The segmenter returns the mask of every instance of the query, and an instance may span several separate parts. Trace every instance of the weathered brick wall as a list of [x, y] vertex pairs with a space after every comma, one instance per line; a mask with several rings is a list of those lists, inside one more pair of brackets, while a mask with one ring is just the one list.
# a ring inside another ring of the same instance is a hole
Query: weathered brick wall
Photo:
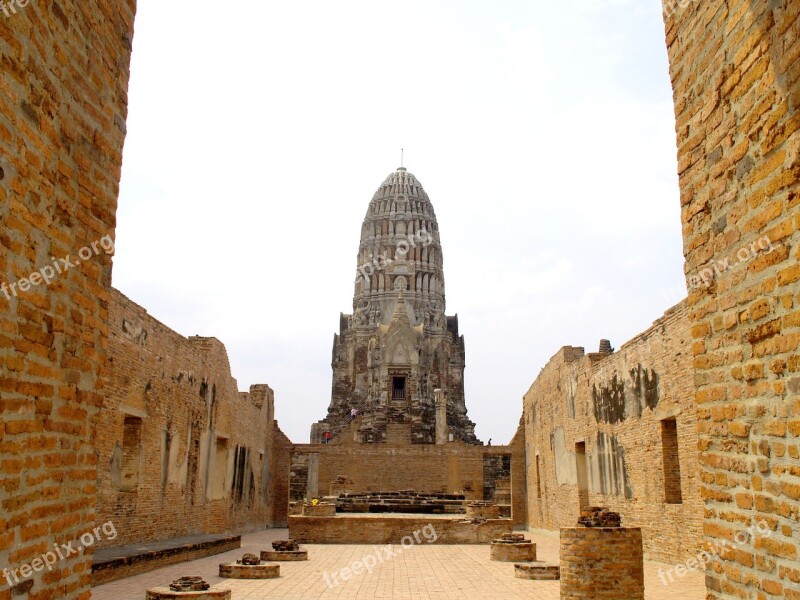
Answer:
[[[800, 3], [795, 0], [756, 1], [734, 0], [705, 0], [667, 11], [666, 34], [674, 93], [686, 272], [690, 281], [710, 265], [728, 261], [708, 287], [700, 286], [689, 294], [700, 445], [701, 491], [705, 504], [705, 534], [708, 550], [723, 548], [706, 570], [710, 598], [800, 597], [797, 514], [800, 509], [800, 468], [798, 464], [800, 425], [800, 358], [800, 320], [798, 286], [800, 279], [800, 185]], [[733, 550], [732, 544], [748, 527], [759, 527], [769, 530]]]
[[[580, 505], [606, 506], [622, 515], [624, 526], [642, 527], [646, 553], [652, 559], [671, 562], [684, 560], [698, 552], [701, 546], [702, 510], [697, 475], [697, 436], [692, 379], [688, 310], [684, 301], [670, 310], [652, 326], [612, 354], [584, 354], [582, 348], [565, 347], [548, 362], [524, 398], [525, 441], [527, 449], [528, 519], [530, 527], [551, 529], [576, 526]], [[682, 502], [668, 503], [665, 491], [663, 429], [674, 419], [677, 440], [666, 448], [677, 446]], [[583, 498], [580, 492], [583, 471], [586, 475]]]
[[96, 446], [99, 455], [97, 519], [113, 521], [119, 537], [102, 545], [117, 545], [167, 538], [194, 533], [239, 532], [262, 528], [275, 522], [276, 502], [286, 486], [271, 472], [276, 464], [275, 441], [284, 439], [274, 421], [274, 395], [267, 385], [252, 386], [249, 393], [239, 393], [223, 344], [213, 338], [185, 338], [160, 323], [116, 290], [112, 290], [109, 321], [108, 380], [105, 402], [99, 418]]
[[[111, 258], [102, 249], [95, 254], [90, 245], [105, 236], [112, 242], [127, 108], [127, 86], [135, 1], [122, 0], [111, 4], [90, 0], [78, 3], [6, 3], [7, 13], [0, 13], [0, 283], [7, 284], [0, 296], [0, 566], [16, 570], [59, 544], [66, 544], [93, 527], [96, 460], [91, 443], [96, 413], [103, 399], [99, 384], [105, 359]], [[88, 599], [89, 557], [81, 553], [57, 562], [52, 570], [40, 569], [29, 578], [11, 579], [16, 597]], [[92, 254], [66, 271], [58, 258], [73, 263], [83, 246]], [[0, 599], [12, 597], [6, 581], [0, 579]], [[33, 272], [51, 267], [23, 283]], [[42, 278], [54, 271], [48, 286]]]

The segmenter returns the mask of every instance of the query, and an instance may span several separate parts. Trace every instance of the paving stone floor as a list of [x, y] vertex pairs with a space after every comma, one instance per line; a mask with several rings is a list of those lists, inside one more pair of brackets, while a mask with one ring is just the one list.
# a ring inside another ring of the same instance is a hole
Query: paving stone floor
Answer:
[[[219, 563], [237, 560], [245, 552], [259, 553], [261, 549], [270, 549], [272, 540], [288, 538], [288, 530], [277, 529], [242, 536], [242, 549], [172, 566], [96, 587], [92, 591], [93, 600], [144, 600], [146, 588], [164, 585], [184, 575], [201, 576], [212, 585], [231, 588], [233, 600], [283, 599], [288, 600], [506, 600], [559, 600], [559, 582], [538, 582], [514, 578], [513, 564], [489, 561], [489, 547], [482, 545], [428, 545], [421, 536], [422, 544], [403, 549], [399, 546], [392, 546], [393, 557], [386, 557], [389, 550], [384, 547], [353, 545], [306, 545], [310, 559], [305, 562], [282, 562], [280, 579], [259, 581], [225, 580], [217, 577]], [[701, 600], [705, 598], [704, 575], [694, 572], [665, 586], [657, 574], [670, 567], [646, 561], [646, 600]], [[558, 555], [558, 538], [534, 534], [530, 535], [536, 543], [538, 559], [556, 562]], [[343, 581], [339, 571], [359, 561], [371, 562], [369, 556], [377, 563], [371, 573], [363, 572]]]

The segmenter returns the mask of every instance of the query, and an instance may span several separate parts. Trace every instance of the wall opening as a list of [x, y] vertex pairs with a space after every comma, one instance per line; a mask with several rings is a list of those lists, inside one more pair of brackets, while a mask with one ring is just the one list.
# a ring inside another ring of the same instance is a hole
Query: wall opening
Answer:
[[138, 491], [139, 477], [141, 468], [142, 448], [142, 436], [143, 422], [141, 418], [129, 415], [125, 415], [123, 425], [122, 459], [120, 483], [120, 491]]
[[677, 423], [675, 419], [667, 419], [661, 421], [661, 431], [663, 458], [664, 486], [665, 503], [670, 504], [682, 504], [682, 499], [681, 480], [679, 454]]
[[406, 377], [398, 376], [394, 376], [392, 379], [392, 400], [405, 400], [406, 396]]
[[537, 454], [535, 458], [535, 466], [536, 488], [536, 497], [541, 499], [541, 485], [540, 462], [540, 456]]
[[232, 492], [233, 498], [236, 502], [241, 502], [249, 486], [249, 474], [247, 468], [249, 461], [249, 450], [243, 446], [237, 446], [234, 459], [234, 464]]
[[228, 439], [218, 437], [216, 441], [212, 487], [212, 499], [222, 499], [225, 495], [226, 469], [227, 465], [228, 447]]
[[579, 498], [579, 509], [582, 510], [589, 506], [589, 496], [588, 479], [587, 462], [585, 442], [579, 442], [575, 444], [575, 449], [577, 473]]

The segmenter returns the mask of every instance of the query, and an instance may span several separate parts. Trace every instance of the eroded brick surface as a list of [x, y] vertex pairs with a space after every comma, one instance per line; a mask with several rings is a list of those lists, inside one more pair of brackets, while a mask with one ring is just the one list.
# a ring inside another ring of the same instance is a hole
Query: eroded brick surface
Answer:
[[[798, 287], [800, 279], [800, 184], [800, 3], [793, 0], [763, 1], [696, 1], [670, 14], [666, 26], [675, 107], [686, 274], [692, 280], [712, 263], [729, 262], [708, 287], [700, 286], [689, 294], [695, 393], [699, 431], [700, 492], [705, 503], [704, 531], [707, 550], [721, 549], [708, 570], [709, 598], [800, 598], [798, 559], [800, 472], [798, 461], [800, 426], [800, 385]], [[757, 534], [733, 551], [731, 543], [746, 539], [751, 526]]]
[[[112, 243], [127, 109], [127, 87], [135, 2], [126, 0], [110, 2], [91, 0], [78, 3], [32, 2], [0, 20], [0, 282], [18, 286], [0, 294], [0, 564], [17, 570], [52, 549], [54, 543], [69, 543], [95, 525], [96, 459], [92, 443], [97, 413], [104, 397], [100, 384], [105, 366], [111, 257], [102, 249], [96, 254], [90, 245], [104, 237]], [[40, 569], [15, 590], [17, 597], [88, 599], [89, 554], [79, 553], [59, 562], [54, 570]], [[22, 279], [47, 266], [65, 269], [49, 283], [25, 284]], [[58, 259], [67, 259], [72, 265], [83, 247], [86, 259], [68, 269]], [[5, 581], [1, 581], [0, 598], [11, 597]]]

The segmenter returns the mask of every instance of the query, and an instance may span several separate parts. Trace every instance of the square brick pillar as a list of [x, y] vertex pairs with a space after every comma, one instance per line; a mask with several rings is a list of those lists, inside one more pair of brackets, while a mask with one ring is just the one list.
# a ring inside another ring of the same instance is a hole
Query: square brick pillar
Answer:
[[642, 537], [641, 528], [613, 527], [578, 527], [561, 529], [560, 559], [561, 563], [561, 600], [644, 600], [644, 577]]

